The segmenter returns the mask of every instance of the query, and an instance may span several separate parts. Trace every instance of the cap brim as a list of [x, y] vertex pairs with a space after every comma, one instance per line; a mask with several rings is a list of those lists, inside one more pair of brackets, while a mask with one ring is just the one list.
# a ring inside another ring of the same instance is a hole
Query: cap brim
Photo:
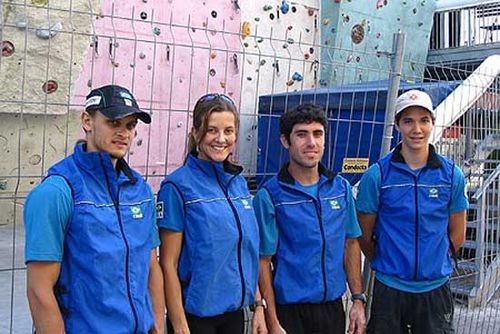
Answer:
[[147, 124], [151, 124], [151, 118], [150, 114], [139, 109], [134, 107], [122, 105], [123, 106], [113, 106], [106, 108], [98, 109], [103, 115], [110, 119], [115, 120], [121, 119], [131, 115], [136, 114], [141, 121]]

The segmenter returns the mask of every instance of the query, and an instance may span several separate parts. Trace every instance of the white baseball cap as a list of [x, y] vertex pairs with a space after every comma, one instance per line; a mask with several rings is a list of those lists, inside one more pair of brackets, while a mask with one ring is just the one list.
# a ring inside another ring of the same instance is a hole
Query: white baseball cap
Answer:
[[421, 107], [427, 110], [431, 113], [433, 117], [435, 116], [432, 102], [430, 96], [426, 93], [422, 91], [418, 90], [410, 90], [400, 95], [396, 100], [395, 115], [397, 115], [407, 108], [409, 107], [416, 106]]

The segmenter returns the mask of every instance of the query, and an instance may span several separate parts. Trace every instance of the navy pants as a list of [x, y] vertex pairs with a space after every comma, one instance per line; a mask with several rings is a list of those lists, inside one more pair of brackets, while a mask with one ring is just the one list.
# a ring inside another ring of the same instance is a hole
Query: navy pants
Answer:
[[282, 305], [276, 305], [278, 318], [281, 325], [288, 334], [342, 334], [346, 333], [345, 322], [345, 314], [342, 303], [342, 299], [339, 298], [334, 301], [316, 304], [306, 303], [302, 303]]
[[[190, 314], [186, 314], [188, 324], [191, 334], [243, 334], [244, 330], [244, 313], [242, 309], [237, 311], [225, 313], [221, 315], [210, 317], [198, 317]], [[171, 323], [168, 319], [167, 324], [167, 334], [175, 333]]]
[[373, 301], [371, 309], [371, 315], [367, 329], [367, 334], [385, 334], [389, 333], [398, 334], [444, 334], [455, 333], [453, 326], [453, 315], [454, 311], [452, 294], [448, 282], [437, 289], [423, 293], [411, 293], [393, 289], [376, 280], [373, 295]]

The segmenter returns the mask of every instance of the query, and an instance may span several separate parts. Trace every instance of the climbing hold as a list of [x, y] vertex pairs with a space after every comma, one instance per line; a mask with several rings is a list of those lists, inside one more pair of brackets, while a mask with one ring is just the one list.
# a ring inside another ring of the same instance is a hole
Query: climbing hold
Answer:
[[305, 30], [308, 34], [310, 31], [310, 29], [309, 28], [305, 28]]
[[295, 72], [292, 76], [292, 80], [299, 81], [299, 82], [303, 80], [303, 76], [297, 72]]
[[15, 48], [12, 42], [8, 41], [2, 41], [2, 57], [9, 57], [13, 55], [15, 51]]
[[361, 24], [363, 27], [369, 24], [369, 20], [365, 19], [364, 18], [361, 22]]
[[287, 41], [288, 44], [294, 44], [294, 39], [292, 38], [288, 38]]
[[210, 68], [209, 75], [213, 77], [214, 76], [216, 75], [216, 70], [212, 68], [211, 70]]
[[272, 5], [264, 5], [263, 9], [264, 11], [268, 11], [274, 8], [273, 7]]
[[330, 24], [330, 19], [329, 18], [325, 18], [323, 21], [323, 24], [326, 26]]
[[382, 0], [377, 0], [376, 5], [376, 9], [379, 9], [383, 7], [384, 5], [384, 1]]
[[376, 36], [377, 39], [381, 37], [381, 33], [379, 31], [378, 33], [377, 31]]
[[310, 8], [308, 10], [308, 14], [309, 16], [313, 16], [314, 14], [314, 9]]
[[288, 30], [292, 30], [293, 28], [293, 26], [288, 26], [287, 28]]
[[342, 14], [343, 19], [343, 23], [347, 23], [351, 20], [350, 19], [349, 15]]
[[275, 17], [273, 13], [270, 13], [269, 16], [270, 19], [273, 20], [274, 20]]
[[264, 40], [265, 39], [261, 37], [257, 39], [257, 43], [262, 43]]
[[215, 59], [217, 55], [216, 52], [211, 52], [210, 57], [211, 59]]
[[157, 36], [159, 36], [161, 33], [161, 29], [158, 27], [154, 27], [153, 30], [153, 34]]
[[284, 43], [282, 47], [285, 49], [289, 48], [288, 47], [288, 44], [286, 43]]
[[309, 48], [309, 53], [312, 54], [314, 53], [314, 48], [310, 47], [312, 48]]
[[48, 80], [42, 85], [42, 89], [44, 93], [49, 94], [54, 93], [58, 88], [58, 84], [56, 81], [52, 80]]
[[63, 27], [61, 22], [58, 22], [49, 27], [49, 24], [45, 24], [36, 29], [36, 36], [42, 39], [48, 39], [53, 37], [62, 30]]
[[330, 30], [331, 33], [335, 33], [336, 31], [334, 27], [333, 26]]
[[255, 17], [254, 19], [257, 23], [258, 21], [259, 23], [260, 19], [259, 17]]
[[304, 59], [307, 60], [310, 58], [310, 55], [307, 53], [304, 54]]
[[356, 59], [355, 59], [357, 63], [359, 63], [361, 59], [360, 56], [357, 56]]
[[220, 81], [220, 85], [222, 89], [223, 87], [223, 90], [226, 86], [226, 83], [224, 81]]
[[146, 56], [144, 52], [140, 52], [139, 57], [141, 59], [145, 59]]
[[260, 66], [261, 66], [265, 65], [266, 61], [267, 60], [263, 59], [260, 61]]
[[217, 18], [217, 14], [218, 16], [217, 11], [213, 10], [211, 13], [212, 18]]
[[413, 8], [412, 12], [414, 13], [412, 14], [417, 14], [417, 8]]
[[320, 79], [319, 83], [321, 87], [322, 86], [327, 86], [327, 81], [324, 79]]
[[286, 83], [287, 86], [291, 86], [296, 82], [294, 80], [290, 80]]
[[45, 6], [48, 2], [48, 0], [31, 0], [31, 3], [37, 6]]
[[363, 26], [359, 24], [355, 24], [357, 25], [354, 25], [351, 31], [351, 37], [352, 41], [354, 44], [358, 44], [362, 42], [365, 34]]
[[243, 21], [241, 32], [242, 38], [244, 39], [250, 35], [251, 31], [250, 26], [250, 22], [246, 21], [244, 23]]
[[353, 59], [354, 58], [352, 54], [349, 54], [346, 60], [347, 63], [350, 63]]
[[294, 6], [292, 6], [291, 9], [294, 14], [297, 10], [298, 9]]
[[249, 81], [252, 81], [252, 77], [248, 76], [246, 79]]
[[148, 16], [146, 12], [142, 12], [140, 13], [140, 17], [142, 20], [146, 20]]
[[244, 47], [247, 47], [245, 48], [249, 47], [249, 44], [247, 42], [245, 42], [243, 43]]
[[418, 25], [418, 27], [422, 27], [423, 26], [423, 22], [419, 22]]
[[290, 7], [286, 0], [282, 0], [282, 2], [280, 8], [280, 9], [283, 14], [287, 14], [290, 8]]

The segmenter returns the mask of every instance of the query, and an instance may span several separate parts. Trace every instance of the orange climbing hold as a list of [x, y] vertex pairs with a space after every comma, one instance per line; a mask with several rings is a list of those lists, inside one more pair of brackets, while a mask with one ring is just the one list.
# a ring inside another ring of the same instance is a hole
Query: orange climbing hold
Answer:
[[251, 32], [250, 27], [250, 22], [246, 21], [244, 23], [243, 21], [241, 32], [242, 38], [244, 39], [249, 36]]

